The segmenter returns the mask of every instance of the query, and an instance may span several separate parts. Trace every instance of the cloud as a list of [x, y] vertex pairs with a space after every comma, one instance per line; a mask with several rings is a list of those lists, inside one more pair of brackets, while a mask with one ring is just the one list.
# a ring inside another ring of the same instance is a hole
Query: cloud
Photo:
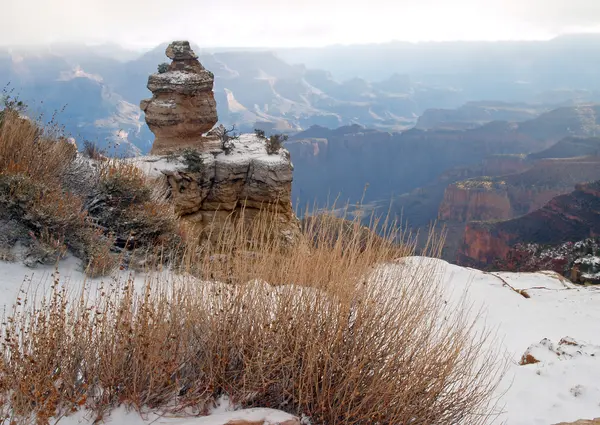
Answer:
[[203, 46], [243, 46], [318, 45], [336, 43], [381, 42], [393, 39], [414, 41], [426, 40], [530, 38], [555, 35], [571, 28], [587, 28], [600, 26], [600, 0], [372, 0], [359, 2], [354, 0], [114, 0], [8, 0], [8, 6], [3, 6], [3, 17], [0, 29], [0, 43], [9, 45], [39, 43], [55, 41], [113, 41], [125, 44], [143, 44], [150, 45], [176, 38], [188, 38]]

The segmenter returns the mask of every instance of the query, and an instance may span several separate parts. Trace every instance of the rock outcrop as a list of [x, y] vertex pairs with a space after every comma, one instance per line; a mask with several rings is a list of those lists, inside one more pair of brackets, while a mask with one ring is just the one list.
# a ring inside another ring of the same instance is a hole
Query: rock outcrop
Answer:
[[166, 190], [166, 196], [171, 200], [178, 215], [196, 225], [199, 230], [217, 229], [209, 234], [217, 236], [227, 223], [232, 224], [242, 217], [250, 222], [262, 211], [271, 214], [269, 218], [277, 231], [287, 241], [293, 241], [299, 232], [299, 222], [292, 209], [291, 196], [293, 167], [289, 152], [282, 148], [275, 152], [267, 152], [267, 140], [254, 134], [237, 136], [228, 133], [223, 125], [213, 128], [217, 121], [216, 103], [213, 92], [214, 75], [202, 66], [187, 41], [174, 41], [166, 48], [166, 55], [173, 61], [166, 70], [159, 67], [159, 73], [149, 76], [148, 87], [153, 94], [152, 99], [141, 101], [141, 107], [146, 114], [146, 121], [156, 137], [152, 150], [153, 156], [136, 158], [134, 162], [148, 173], [162, 181]]
[[582, 158], [548, 159], [534, 161], [522, 172], [494, 177], [479, 177], [457, 182], [447, 187], [439, 210], [438, 219], [444, 221], [466, 222], [471, 221], [506, 220], [532, 212], [542, 207], [554, 197], [571, 192], [574, 185], [582, 182], [600, 180], [600, 157], [580, 157]]
[[219, 142], [216, 138], [204, 137], [203, 134], [209, 131], [218, 121], [216, 105], [213, 91], [214, 75], [203, 67], [187, 41], [174, 41], [166, 48], [166, 56], [173, 60], [166, 70], [150, 75], [147, 86], [152, 93], [152, 98], [143, 100], [139, 105], [145, 114], [146, 123], [155, 136], [151, 154], [164, 154], [192, 147], [201, 151], [209, 151], [218, 147]]
[[439, 208], [438, 219], [444, 221], [464, 222], [476, 220], [488, 220], [499, 219], [503, 220], [512, 218], [512, 209], [505, 181], [493, 181], [490, 179], [473, 179], [450, 185], [444, 192], [444, 198]]
[[571, 193], [555, 197], [543, 207], [528, 214], [510, 220], [491, 222], [472, 222], [467, 224], [461, 249], [459, 255], [459, 263], [481, 267], [489, 267], [505, 261], [512, 247], [518, 243], [531, 243], [552, 245], [570, 241], [575, 241], [600, 235], [600, 181], [584, 184], [578, 184]]
[[230, 147], [227, 151], [199, 152], [193, 156], [180, 156], [176, 158], [156, 157], [143, 157], [136, 160], [137, 164], [148, 173], [163, 180], [167, 189], [167, 197], [171, 199], [178, 215], [197, 225], [200, 230], [216, 228], [221, 229], [227, 223], [231, 223], [241, 217], [250, 222], [261, 211], [265, 211], [274, 222], [279, 233], [288, 241], [293, 241], [299, 230], [299, 222], [292, 209], [291, 196], [293, 166], [288, 152], [284, 149], [270, 156], [267, 152], [264, 140], [248, 134], [230, 142]]

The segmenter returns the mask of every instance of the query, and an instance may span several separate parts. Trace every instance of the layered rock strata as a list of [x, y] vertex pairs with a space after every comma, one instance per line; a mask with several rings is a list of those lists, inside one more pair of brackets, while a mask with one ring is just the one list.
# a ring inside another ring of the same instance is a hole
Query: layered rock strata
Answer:
[[144, 111], [146, 123], [155, 136], [151, 154], [165, 154], [188, 148], [192, 148], [202, 151], [209, 151], [218, 147], [220, 141], [215, 137], [208, 137], [202, 136], [207, 132], [217, 123], [218, 119], [215, 99], [213, 91], [214, 75], [203, 67], [187, 41], [174, 41], [166, 48], [166, 54], [172, 61], [165, 71], [150, 75], [147, 86], [153, 95], [151, 99], [141, 100], [140, 107]]
[[576, 185], [575, 190], [571, 193], [555, 197], [543, 207], [528, 214], [510, 220], [491, 222], [472, 222], [467, 224], [461, 249], [459, 255], [459, 263], [481, 267], [488, 267], [494, 264], [505, 260], [512, 246], [518, 243], [533, 243], [545, 245], [554, 245], [569, 241], [579, 240], [600, 235], [600, 181]]
[[254, 135], [242, 135], [239, 139], [232, 141], [227, 153], [223, 151], [200, 153], [194, 158], [181, 156], [176, 158], [158, 157], [148, 157], [137, 159], [137, 164], [147, 172], [163, 181], [167, 189], [167, 196], [172, 202], [178, 215], [197, 225], [200, 230], [221, 229], [228, 223], [232, 223], [242, 217], [250, 223], [261, 211], [266, 212], [268, 218], [286, 241], [293, 242], [299, 231], [299, 223], [292, 208], [291, 195], [293, 166], [288, 152], [284, 149], [273, 155], [267, 154], [264, 141]]

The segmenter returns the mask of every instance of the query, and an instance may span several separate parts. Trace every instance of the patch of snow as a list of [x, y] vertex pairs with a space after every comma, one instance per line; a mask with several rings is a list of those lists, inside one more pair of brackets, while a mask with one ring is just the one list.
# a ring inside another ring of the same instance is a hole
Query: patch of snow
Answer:
[[[468, 303], [473, 304], [473, 312], [481, 311], [480, 324], [496, 331], [502, 343], [496, 348], [510, 360], [509, 369], [498, 391], [499, 403], [504, 413], [498, 418], [507, 425], [547, 425], [564, 421], [573, 421], [583, 418], [600, 416], [600, 357], [598, 353], [600, 342], [600, 288], [574, 285], [555, 273], [499, 273], [493, 274], [449, 264], [440, 260], [425, 259], [421, 257], [412, 257], [404, 260], [404, 264], [417, 269], [428, 263], [432, 267], [436, 267], [436, 274], [448, 294], [448, 298], [456, 300], [465, 293]], [[566, 336], [585, 347], [581, 355], [572, 355], [579, 350], [563, 346], [564, 354], [541, 356], [540, 363], [521, 366], [519, 361], [528, 348], [540, 345], [542, 340], [559, 341]], [[500, 277], [516, 290], [525, 289], [531, 298], [526, 298], [504, 284]]]
[[[108, 417], [106, 417], [103, 423], [115, 425], [147, 425], [154, 424], [158, 425], [162, 424], [167, 425], [224, 425], [232, 421], [242, 420], [252, 422], [264, 421], [265, 425], [276, 425], [282, 422], [293, 419], [293, 416], [278, 410], [262, 408], [244, 409], [235, 411], [217, 412], [212, 413], [208, 416], [182, 418], [163, 416], [151, 413], [142, 417], [136, 412], [129, 411], [122, 407], [112, 411]], [[87, 412], [78, 412], [78, 413], [63, 419], [58, 423], [61, 425], [88, 425], [93, 423], [94, 417]]]
[[185, 72], [177, 70], [173, 71], [168, 71], [164, 73], [157, 74], [153, 74], [153, 78], [167, 84], [178, 85], [182, 85], [202, 83], [208, 81], [208, 73], [199, 73]]
[[581, 258], [575, 260], [575, 264], [579, 264], [586, 265], [594, 267], [599, 267], [600, 269], [600, 257], [594, 256], [590, 256]]
[[[215, 163], [228, 167], [236, 165], [241, 166], [248, 166], [252, 163], [259, 168], [265, 167], [270, 170], [285, 169], [289, 168], [289, 161], [286, 150], [282, 149], [277, 154], [269, 155], [266, 150], [265, 142], [253, 134], [242, 134], [238, 139], [232, 141], [233, 147], [231, 153], [220, 152], [216, 156], [209, 152], [202, 154], [204, 165], [208, 168], [215, 166]], [[159, 176], [162, 170], [167, 171], [176, 171], [184, 169], [181, 161], [181, 157], [156, 156], [148, 155], [125, 159], [138, 166], [150, 176]]]
[[176, 105], [175, 101], [171, 99], [167, 100], [160, 100], [156, 99], [152, 101], [153, 106], [155, 106], [170, 109], [175, 109]]

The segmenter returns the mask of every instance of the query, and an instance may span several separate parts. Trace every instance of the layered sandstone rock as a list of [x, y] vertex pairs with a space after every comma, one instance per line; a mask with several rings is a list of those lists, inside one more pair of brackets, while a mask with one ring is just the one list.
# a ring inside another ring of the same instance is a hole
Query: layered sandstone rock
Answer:
[[[439, 206], [437, 218], [449, 229], [456, 229], [456, 232], [449, 232], [446, 241], [448, 247], [459, 247], [458, 251], [448, 249], [446, 258], [452, 261], [457, 259], [465, 264], [483, 267], [493, 262], [501, 261], [510, 250], [512, 238], [508, 235], [513, 231], [498, 232], [494, 235], [487, 234], [489, 223], [483, 224], [477, 222], [488, 222], [503, 223], [538, 211], [558, 196], [570, 193], [578, 182], [600, 180], [600, 157], [582, 157], [582, 158], [546, 159], [525, 162], [521, 165], [525, 171], [513, 174], [501, 175], [494, 177], [477, 177], [450, 184], [445, 190]], [[486, 163], [485, 168], [491, 166], [501, 173], [504, 161], [494, 163]], [[518, 242], [535, 242], [540, 235], [535, 234], [531, 239], [523, 239]], [[464, 230], [463, 235], [459, 232], [461, 225]], [[545, 229], [541, 228], [538, 233], [543, 234]]]
[[495, 263], [501, 263], [506, 260], [512, 246], [518, 243], [532, 243], [546, 245], [556, 245], [564, 242], [580, 240], [600, 235], [600, 180], [594, 183], [578, 184], [571, 193], [555, 197], [543, 207], [525, 215], [510, 220], [491, 222], [473, 222], [467, 224], [461, 249], [459, 255], [459, 263], [481, 267], [491, 266]]
[[496, 184], [486, 185], [484, 181], [479, 184], [468, 185], [467, 182], [476, 182], [473, 180], [465, 182], [461, 182], [450, 185], [444, 192], [444, 198], [440, 206], [438, 216], [438, 220], [458, 222], [463, 223], [468, 221], [479, 220], [508, 219], [512, 217], [512, 209], [505, 182], [500, 182]]
[[532, 187], [514, 186], [508, 184], [504, 181], [500, 181], [492, 187], [470, 186], [462, 182], [449, 185], [444, 192], [444, 198], [440, 204], [438, 215], [438, 220], [462, 223], [472, 221], [507, 220], [536, 210], [542, 207], [554, 197], [570, 192], [568, 188], [551, 188], [547, 187], [542, 189]]
[[600, 425], [600, 418], [594, 418], [596, 419], [584, 420], [580, 420], [573, 422], [562, 422], [555, 425]]
[[151, 74], [147, 86], [153, 95], [151, 99], [143, 100], [140, 105], [145, 114], [145, 118], [149, 128], [155, 135], [155, 139], [152, 149], [151, 154], [164, 154], [191, 147], [203, 151], [209, 151], [218, 147], [219, 143], [216, 138], [203, 137], [218, 121], [216, 105], [213, 91], [214, 75], [202, 66], [187, 41], [175, 41], [166, 48], [166, 56], [173, 60], [166, 72]]
[[150, 174], [162, 179], [167, 188], [168, 195], [180, 216], [196, 224], [200, 229], [221, 228], [227, 223], [231, 223], [241, 217], [248, 221], [254, 219], [260, 211], [265, 211], [274, 222], [280, 235], [290, 242], [295, 239], [299, 231], [299, 223], [292, 208], [291, 195], [293, 166], [288, 152], [284, 149], [273, 155], [267, 154], [265, 142], [254, 135], [242, 135], [239, 139], [231, 141], [231, 149], [198, 154], [196, 158], [187, 160], [183, 157], [168, 160], [164, 157], [149, 157], [137, 159], [138, 165]]

